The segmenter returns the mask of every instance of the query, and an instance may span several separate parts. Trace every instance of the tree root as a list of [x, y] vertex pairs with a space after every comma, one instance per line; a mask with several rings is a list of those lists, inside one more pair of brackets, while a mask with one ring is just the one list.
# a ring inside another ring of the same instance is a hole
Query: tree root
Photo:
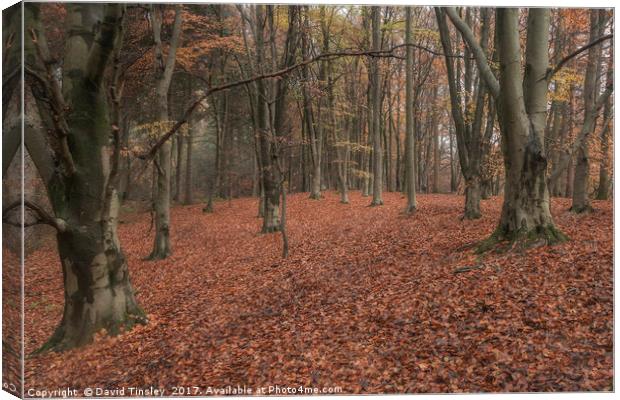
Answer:
[[261, 231], [262, 234], [266, 234], [278, 232], [281, 230], [280, 227], [281, 226], [272, 226], [270, 227], [263, 227]]
[[463, 220], [473, 220], [478, 219], [482, 217], [481, 213], [479, 211], [465, 210], [464, 214], [462, 215], [460, 219]]
[[40, 347], [29, 355], [31, 357], [45, 353], [49, 351], [60, 352], [74, 348], [83, 346], [92, 342], [96, 333], [104, 330], [111, 336], [116, 336], [124, 332], [130, 331], [137, 325], [144, 325], [148, 323], [146, 315], [141, 309], [137, 309], [134, 314], [127, 313], [123, 321], [111, 321], [104, 323], [102, 327], [98, 329], [94, 326], [81, 328], [79, 335], [68, 336], [64, 321], [57, 327], [53, 335]]
[[518, 247], [524, 249], [535, 247], [539, 247], [543, 245], [552, 245], [562, 243], [571, 239], [553, 225], [549, 225], [544, 227], [540, 227], [527, 231], [522, 230], [510, 233], [503, 231], [499, 228], [488, 238], [480, 242], [477, 247], [475, 253], [481, 254], [491, 250], [498, 252], [506, 252]]
[[590, 204], [587, 204], [583, 206], [571, 206], [573, 207], [569, 208], [569, 211], [576, 214], [589, 213], [594, 212], [594, 210], [591, 206]]

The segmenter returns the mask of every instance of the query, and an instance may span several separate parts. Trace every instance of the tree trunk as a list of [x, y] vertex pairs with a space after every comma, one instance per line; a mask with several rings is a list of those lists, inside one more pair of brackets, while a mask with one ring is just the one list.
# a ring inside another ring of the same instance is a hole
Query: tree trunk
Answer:
[[453, 138], [453, 134], [452, 129], [449, 129], [449, 138], [450, 160], [450, 192], [454, 194], [457, 190], [457, 171], [455, 163]]
[[480, 180], [476, 177], [472, 177], [465, 180], [465, 208], [463, 217], [466, 219], [475, 219], [480, 218], [481, 214], [480, 207], [481, 196], [482, 197]]
[[[379, 63], [378, 58], [374, 57], [370, 60], [372, 72], [371, 76], [372, 100], [372, 127], [373, 149], [373, 198], [370, 206], [376, 206], [383, 205], [382, 193], [383, 187], [383, 160], [381, 138], [381, 92], [379, 74]], [[380, 6], [371, 6], [372, 22], [372, 43], [373, 51], [379, 51], [381, 48], [380, 25]]]
[[[262, 186], [264, 193], [264, 211], [262, 233], [268, 233], [282, 230], [280, 219], [280, 194], [282, 190], [282, 184], [279, 161], [280, 151], [278, 140], [286, 134], [286, 96], [288, 85], [287, 78], [283, 77], [275, 82], [275, 102], [272, 125], [269, 116], [269, 105], [267, 101], [267, 92], [264, 82], [260, 80], [256, 81], [257, 99], [257, 132], [259, 140], [262, 180]], [[296, 51], [295, 45], [297, 32], [296, 25], [298, 7], [289, 7], [288, 29], [281, 67], [285, 68], [294, 64]], [[257, 65], [264, 65], [264, 32], [265, 14], [263, 5], [255, 5], [255, 27], [256, 57]]]
[[[312, 97], [309, 91], [309, 86], [312, 81], [310, 77], [308, 65], [301, 68], [302, 77], [304, 81], [302, 87], [304, 116], [304, 120], [307, 132], [310, 139], [310, 146], [312, 158], [312, 167], [310, 191], [310, 199], [318, 199], [322, 198], [321, 191], [322, 158], [323, 142], [323, 128], [319, 109], [318, 127], [315, 124], [314, 112], [312, 104]], [[303, 59], [306, 60], [310, 58], [310, 42], [307, 36], [310, 32], [309, 18], [307, 10], [303, 18], [304, 28], [304, 32], [302, 36], [302, 51]], [[319, 82], [325, 76], [323, 64], [321, 67]]]
[[[413, 49], [409, 46], [406, 47], [406, 88], [405, 111], [406, 126], [405, 139], [405, 185], [407, 196], [407, 205], [404, 211], [408, 214], [414, 213], [417, 207], [416, 198], [416, 185], [415, 156], [416, 151], [415, 146], [415, 133], [413, 103]], [[412, 30], [412, 7], [405, 7], [406, 15], [406, 34], [405, 43], [412, 43], [413, 39]]]
[[[578, 213], [587, 212], [592, 210], [589, 199], [590, 164], [588, 138], [590, 133], [594, 131], [598, 112], [597, 99], [600, 85], [599, 72], [601, 68], [602, 57], [601, 56], [601, 46], [598, 45], [588, 51], [588, 60], [584, 82], [584, 103], [585, 107], [584, 126], [588, 126], [587, 130], [577, 149], [574, 176], [573, 191], [571, 211]], [[590, 42], [601, 36], [604, 29], [603, 20], [599, 20], [599, 9], [590, 9]]]
[[[609, 158], [610, 136], [613, 112], [612, 111], [611, 97], [608, 97], [605, 103], [603, 114], [603, 125], [601, 133], [601, 150], [602, 156], [599, 173], [599, 184], [596, 197], [597, 200], [607, 200], [609, 197], [610, 188], [609, 167]], [[607, 74], [607, 82], [613, 82], [613, 66], [612, 68], [613, 53], [611, 53]]]
[[500, 77], [499, 116], [503, 137], [502, 148], [505, 160], [506, 180], [504, 191], [504, 201], [499, 224], [492, 237], [492, 241], [526, 239], [530, 241], [542, 240], [548, 244], [565, 240], [566, 236], [555, 227], [549, 208], [549, 195], [546, 182], [546, 160], [543, 141], [547, 102], [547, 82], [544, 78], [548, 68], [548, 47], [549, 9], [533, 8], [529, 10], [526, 55], [526, 78], [521, 82], [521, 72], [519, 32], [519, 9], [497, 9], [497, 27], [500, 61]]
[[[95, 333], [103, 329], [113, 335], [147, 319], [138, 305], [130, 282], [128, 269], [117, 235], [118, 213], [119, 207], [118, 188], [120, 161], [120, 136], [113, 126], [118, 123], [118, 107], [112, 113], [112, 122], [109, 118], [106, 91], [102, 84], [105, 68], [113, 52], [120, 52], [121, 30], [124, 6], [117, 4], [67, 4], [67, 23], [76, 28], [67, 34], [62, 89], [53, 76], [47, 75], [56, 91], [43, 90], [37, 92], [37, 107], [48, 132], [59, 128], [59, 122], [66, 126], [67, 137], [72, 145], [65, 152], [54, 145], [52, 150], [30, 146], [28, 151], [35, 151], [32, 157], [46, 186], [53, 211], [52, 224], [57, 230], [58, 250], [63, 270], [65, 301], [62, 320], [49, 341], [40, 350], [63, 350], [91, 342]], [[39, 46], [45, 49], [38, 54], [47, 53], [46, 39], [39, 23], [39, 3], [27, 3], [25, 21], [27, 30], [37, 34]], [[43, 71], [45, 60], [38, 60], [32, 41], [25, 41], [26, 62], [29, 70]], [[63, 156], [69, 169], [44, 161], [51, 157], [51, 151], [56, 157]], [[68, 111], [60, 115], [51, 113], [48, 104], [64, 107]], [[47, 138], [52, 141], [57, 140], [58, 131]], [[116, 132], [114, 140], [110, 147], [111, 132]], [[96, 36], [94, 26], [100, 26]], [[27, 112], [37, 112], [30, 108]]]
[[93, 220], [86, 226], [83, 220], [79, 228], [68, 233], [58, 233], [58, 249], [63, 268], [65, 302], [62, 320], [51, 338], [39, 351], [50, 349], [62, 350], [86, 344], [92, 340], [93, 335], [104, 328], [108, 334], [115, 335], [125, 329], [129, 329], [137, 323], [144, 323], [146, 319], [134, 296], [133, 288], [130, 282], [127, 264], [116, 235], [116, 226], [111, 226], [107, 229], [101, 227], [101, 223]]
[[[156, 166], [157, 176], [157, 188], [155, 202], [155, 226], [156, 230], [153, 249], [147, 259], [154, 260], [167, 258], [171, 254], [170, 235], [170, 193], [171, 171], [171, 146], [170, 141], [166, 141], [158, 150]], [[155, 44], [155, 64], [159, 74], [156, 78], [156, 98], [157, 116], [160, 122], [164, 123], [169, 120], [168, 109], [168, 95], [176, 58], [176, 52], [179, 42], [182, 18], [182, 8], [177, 4], [172, 36], [165, 64], [163, 58], [161, 36], [161, 28], [163, 17], [163, 9], [153, 13], [153, 32]]]
[[179, 134], [176, 138], [175, 142], [176, 148], [176, 158], [175, 181], [175, 185], [174, 200], [179, 202], [181, 198], [182, 176], [183, 167], [182, 169], [183, 148], [183, 136]]
[[187, 130], [188, 132], [186, 140], [186, 158], [185, 191], [185, 204], [193, 204], [193, 182], [192, 165], [193, 131], [193, 127], [191, 123], [192, 122], [188, 122]]
[[165, 142], [158, 151], [156, 162], [154, 159], [156, 174], [155, 213], [155, 227], [156, 231], [153, 249], [148, 259], [152, 260], [163, 259], [167, 257], [171, 254], [170, 236], [170, 182], [171, 160], [171, 146], [170, 142]]
[[[471, 75], [473, 69], [470, 61], [465, 62], [465, 76], [461, 80], [460, 73], [460, 64], [454, 65], [455, 60], [447, 55], [452, 53], [452, 45], [449, 32], [444, 13], [441, 9], [436, 9], [436, 15], [443, 49], [446, 55], [445, 60], [449, 86], [452, 118], [454, 123], [457, 145], [458, 157], [460, 162], [461, 172], [465, 180], [465, 205], [463, 219], [476, 219], [481, 217], [480, 207], [481, 193], [481, 167], [483, 155], [482, 151], [490, 146], [484, 146], [483, 140], [488, 139], [482, 135], [482, 123], [484, 111], [487, 84], [481, 78], [478, 86], [476, 96], [472, 94], [473, 79]], [[486, 56], [488, 37], [488, 13], [486, 9], [482, 16], [481, 38], [479, 47], [482, 54]], [[474, 119], [465, 117], [470, 111], [461, 107], [463, 103], [470, 104], [469, 97], [475, 98]], [[436, 142], [435, 134], [430, 138]], [[465, 83], [461, 89], [461, 81]], [[471, 14], [467, 13], [468, 17], [471, 18]], [[461, 98], [464, 93], [464, 102]], [[433, 121], [432, 125], [437, 126]]]
[[488, 250], [499, 241], [525, 240], [530, 243], [542, 242], [550, 244], [566, 240], [566, 236], [555, 227], [550, 211], [546, 175], [547, 158], [544, 148], [544, 133], [547, 111], [548, 72], [549, 10], [542, 8], [528, 9], [525, 76], [521, 81], [521, 50], [519, 32], [519, 8], [496, 8], [496, 41], [500, 65], [500, 80], [496, 79], [482, 48], [476, 41], [472, 30], [460, 18], [453, 7], [447, 7], [446, 12], [467, 43], [476, 61], [480, 75], [496, 101], [502, 138], [502, 151], [504, 156], [505, 174], [504, 200], [499, 225], [489, 239], [480, 244], [478, 251]]

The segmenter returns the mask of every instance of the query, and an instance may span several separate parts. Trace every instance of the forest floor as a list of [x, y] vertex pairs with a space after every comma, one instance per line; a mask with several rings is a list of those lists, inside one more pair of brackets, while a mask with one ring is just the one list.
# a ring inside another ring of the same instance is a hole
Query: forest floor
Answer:
[[[499, 217], [501, 197], [482, 201], [483, 218], [475, 221], [460, 221], [463, 197], [451, 195], [419, 195], [419, 212], [410, 218], [401, 213], [406, 200], [398, 193], [384, 193], [384, 207], [367, 207], [370, 199], [351, 192], [351, 205], [339, 204], [337, 194], [329, 192], [321, 201], [309, 200], [306, 194], [289, 195], [288, 227], [291, 246], [289, 259], [281, 259], [281, 235], [261, 235], [256, 198], [217, 203], [214, 215], [201, 213], [202, 205], [178, 206], [172, 210], [172, 240], [174, 255], [160, 262], [143, 261], [153, 244], [149, 213], [126, 215], [120, 233], [138, 300], [150, 316], [150, 323], [113, 338], [99, 336], [93, 344], [77, 350], [33, 356], [26, 360], [26, 389], [160, 387], [170, 396], [173, 386], [199, 386], [204, 396], [206, 387], [316, 387], [350, 393], [553, 391], [613, 390], [613, 211], [611, 202], [594, 202], [595, 213], [577, 216], [567, 212], [569, 199], [552, 199], [554, 220], [573, 240], [557, 246], [475, 255], [470, 245], [490, 235]], [[26, 262], [26, 353], [36, 350], [52, 333], [62, 314], [62, 281], [56, 251], [49, 243], [29, 256]]]

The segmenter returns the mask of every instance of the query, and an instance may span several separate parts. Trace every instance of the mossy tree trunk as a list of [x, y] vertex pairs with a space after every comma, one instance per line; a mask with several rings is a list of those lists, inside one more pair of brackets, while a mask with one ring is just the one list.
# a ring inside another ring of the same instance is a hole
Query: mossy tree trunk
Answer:
[[566, 236], [555, 228], [550, 210], [550, 202], [546, 179], [547, 160], [543, 141], [547, 110], [547, 81], [545, 77], [548, 69], [549, 17], [549, 9], [530, 9], [528, 15], [525, 72], [525, 79], [521, 83], [521, 49], [519, 39], [519, 9], [501, 9], [497, 10], [497, 36], [500, 64], [500, 73], [499, 118], [502, 129], [502, 145], [506, 174], [506, 181], [504, 199], [500, 221], [494, 235], [496, 240], [510, 240], [525, 239], [533, 241], [542, 240], [550, 244], [565, 240]]
[[519, 8], [496, 8], [496, 47], [499, 54], [499, 81], [495, 76], [486, 58], [484, 51], [477, 42], [471, 29], [458, 15], [454, 8], [447, 7], [446, 12], [463, 37], [476, 60], [480, 75], [496, 102], [502, 138], [502, 152], [504, 157], [505, 175], [504, 200], [499, 224], [489, 240], [481, 245], [480, 250], [485, 250], [498, 241], [525, 240], [535, 242], [543, 241], [550, 244], [565, 240], [566, 236], [555, 227], [551, 213], [546, 177], [547, 158], [544, 148], [544, 132], [547, 114], [549, 19], [549, 10], [542, 8], [529, 8], [527, 23], [527, 37], [525, 53], [525, 75], [522, 80], [521, 61], [521, 47], [519, 33]]
[[[25, 41], [26, 65], [28, 72], [27, 84], [35, 95], [26, 108], [26, 114], [38, 113], [47, 129], [41, 131], [51, 133], [47, 139], [49, 146], [29, 146], [29, 150], [45, 184], [53, 211], [52, 216], [38, 206], [30, 205], [42, 222], [51, 225], [57, 230], [58, 247], [64, 281], [65, 304], [62, 319], [51, 338], [40, 350], [63, 350], [91, 342], [94, 334], [104, 328], [113, 335], [147, 319], [137, 303], [129, 277], [128, 267], [117, 236], [118, 211], [119, 207], [118, 189], [120, 154], [120, 135], [118, 127], [118, 112], [109, 113], [106, 91], [103, 87], [103, 78], [108, 61], [121, 45], [124, 6], [117, 4], [67, 4], [67, 23], [73, 27], [66, 40], [62, 87], [49, 71], [51, 65], [45, 37], [39, 21], [39, 3], [27, 3], [25, 17], [26, 31], [33, 32], [35, 37]], [[111, 89], [117, 102], [117, 79], [113, 79]], [[29, 135], [37, 135], [33, 130]]]

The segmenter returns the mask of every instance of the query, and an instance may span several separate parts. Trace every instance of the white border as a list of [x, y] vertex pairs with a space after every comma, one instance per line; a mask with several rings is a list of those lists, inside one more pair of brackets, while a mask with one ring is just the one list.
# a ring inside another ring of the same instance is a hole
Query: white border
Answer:
[[[319, 4], [358, 4], [362, 5], [377, 4], [410, 5], [440, 5], [499, 6], [540, 7], [544, 6], [553, 7], [568, 7], [591, 8], [603, 7], [616, 9], [613, 1], [592, 0], [588, 1], [569, 0], [559, 1], [541, 1], [523, 0], [519, 1], [499, 0], [458, 1], [450, 0], [443, 1], [433, 0], [427, 0], [423, 1], [415, 0], [352, 1], [348, 0], [338, 1], [286, 0], [270, 1], [243, 0], [238, 3]], [[407, 395], [380, 395], [383, 398], [392, 400], [406, 398], [424, 399], [449, 398], [457, 398], [465, 400], [487, 398], [507, 400], [532, 398], [541, 399], [558, 399], [569, 400], [586, 398], [595, 400], [616, 398], [615, 393], [603, 393], [578, 392], [574, 393], [483, 394]], [[618, 353], [615, 348], [618, 341], [618, 332], [615, 328], [615, 323], [619, 317], [616, 299], [616, 293], [618, 277], [618, 272], [616, 267], [619, 255], [616, 251], [616, 228], [620, 222], [620, 218], [616, 210], [620, 202], [620, 191], [614, 195], [614, 371], [618, 360]], [[233, 1], [216, 0], [208, 1], [175, 1], [183, 3], [233, 3]], [[620, 153], [616, 149], [620, 143], [614, 143], [614, 166], [620, 166]], [[130, 3], [171, 3], [171, 1], [156, 0], [146, 1], [127, 0], [121, 2]], [[0, 0], [1, 9], [5, 9], [16, 2], [8, 0]], [[16, 398], [4, 391], [0, 391], [0, 400]], [[619, 182], [618, 174], [614, 171], [613, 187], [615, 193]], [[24, 337], [23, 326], [24, 296], [22, 296], [22, 344]], [[22, 294], [24, 289], [24, 268], [22, 264], [22, 274], [21, 278]], [[618, 90], [616, 89], [614, 95], [614, 105], [618, 105]], [[615, 52], [614, 66], [618, 65], [618, 51]], [[618, 376], [614, 373], [614, 389], [618, 384]], [[269, 399], [283, 399], [286, 397], [276, 397], [270, 396]], [[22, 194], [24, 186], [22, 162]], [[80, 2], [92, 2], [95, 0], [80, 0]], [[22, 232], [22, 260], [23, 256], [23, 230]], [[22, 90], [22, 111], [24, 105], [23, 92]], [[614, 139], [616, 130], [614, 114]], [[248, 397], [226, 397], [242, 399]], [[22, 362], [22, 376], [23, 378], [24, 366]], [[22, 136], [24, 119], [22, 117]], [[614, 47], [617, 41], [614, 36]], [[0, 163], [3, 158], [0, 153]], [[24, 156], [22, 147], [22, 160]], [[0, 279], [0, 291], [2, 286]], [[2, 236], [0, 231], [0, 241]], [[0, 252], [0, 262], [2, 257]]]

